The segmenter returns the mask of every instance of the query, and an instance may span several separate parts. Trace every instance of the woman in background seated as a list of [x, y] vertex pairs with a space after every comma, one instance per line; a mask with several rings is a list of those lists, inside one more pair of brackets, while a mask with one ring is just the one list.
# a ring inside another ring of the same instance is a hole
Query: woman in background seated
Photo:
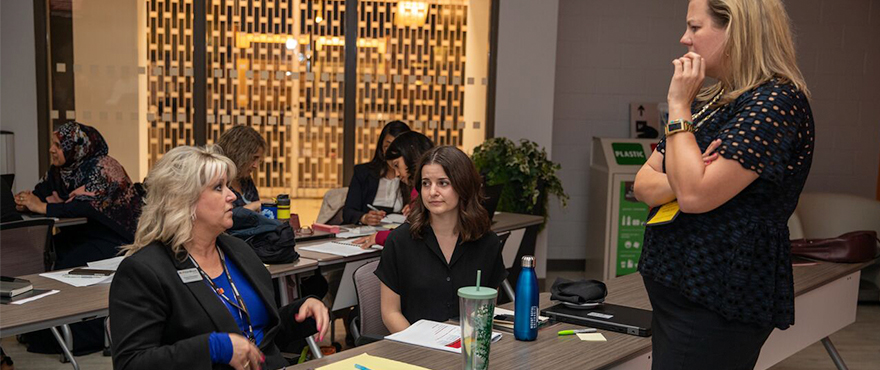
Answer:
[[34, 190], [21, 192], [14, 197], [18, 210], [31, 212], [59, 218], [88, 217], [86, 224], [61, 228], [54, 240], [57, 257], [54, 269], [62, 269], [84, 265], [88, 262], [114, 257], [118, 251], [118, 247], [132, 242], [142, 203], [142, 199], [123, 167], [113, 158], [108, 155], [108, 147], [102, 135], [93, 127], [74, 122], [68, 122], [58, 127], [53, 134], [50, 150], [51, 165], [45, 177], [36, 185]]
[[258, 170], [260, 164], [264, 159], [267, 143], [260, 133], [248, 126], [238, 125], [230, 128], [221, 135], [216, 144], [222, 148], [223, 152], [235, 165], [238, 171], [237, 177], [230, 182], [230, 187], [236, 195], [236, 200], [232, 203], [236, 207], [243, 207], [259, 213], [261, 209], [261, 199], [252, 176], [254, 171]]
[[235, 165], [215, 147], [199, 148], [183, 146], [168, 151], [149, 173], [147, 185], [148, 196], [133, 244], [125, 247], [127, 257], [120, 265], [110, 289], [110, 311], [114, 369], [159, 369], [224, 368], [227, 364], [239, 370], [277, 369], [288, 365], [276, 345], [315, 333], [316, 326], [322, 339], [330, 324], [327, 308], [318, 299], [310, 298], [302, 299], [276, 310], [271, 275], [246, 242], [222, 233], [232, 225], [232, 209], [235, 196], [227, 185], [228, 179], [235, 178]]
[[457, 291], [460, 287], [473, 285], [478, 270], [482, 270], [482, 286], [498, 288], [507, 274], [502, 258], [500, 239], [490, 229], [490, 218], [480, 202], [481, 179], [471, 159], [456, 147], [445, 146], [432, 149], [422, 156], [413, 178], [417, 180], [415, 187], [421, 196], [414, 202], [407, 222], [390, 233], [375, 274], [381, 282], [381, 308], [384, 325], [393, 333], [406, 329], [411, 324], [421, 319], [427, 319], [442, 322], [459, 315]]
[[[414, 186], [414, 182], [412, 176], [415, 172], [416, 166], [423, 153], [434, 147], [434, 143], [426, 136], [420, 133], [414, 131], [410, 131], [401, 135], [392, 142], [387, 149], [385, 157], [389, 162], [394, 170], [398, 179], [406, 185], [406, 187], [412, 189], [407, 198], [408, 200], [402, 210], [403, 215], [408, 215], [411, 203], [417, 199], [418, 194]], [[383, 230], [368, 236], [354, 240], [353, 243], [361, 245], [361, 248], [369, 248], [374, 245], [384, 245], [387, 238], [391, 231], [389, 230]]]
[[[93, 127], [74, 122], [68, 122], [55, 129], [49, 151], [51, 166], [43, 179], [36, 185], [34, 190], [21, 192], [14, 197], [17, 209], [59, 218], [87, 217], [87, 223], [80, 225], [63, 227], [53, 238], [56, 257], [53, 269], [61, 270], [85, 265], [89, 262], [115, 257], [119, 251], [118, 247], [132, 242], [142, 204], [142, 199], [121, 164], [108, 155], [108, 147], [102, 135]], [[71, 351], [77, 356], [99, 351], [104, 347], [103, 319], [71, 324], [74, 345]], [[39, 353], [61, 353], [61, 348], [48, 329], [22, 335], [21, 341], [27, 344], [28, 351]]]
[[[380, 133], [374, 156], [370, 162], [354, 166], [354, 174], [350, 183], [343, 211], [343, 224], [352, 224], [378, 225], [386, 213], [401, 212], [409, 193], [406, 186], [401, 186], [395, 172], [386, 159], [384, 153], [395, 138], [402, 134], [410, 131], [409, 126], [402, 121], [393, 121], [386, 124]], [[370, 210], [368, 204], [380, 210]]]

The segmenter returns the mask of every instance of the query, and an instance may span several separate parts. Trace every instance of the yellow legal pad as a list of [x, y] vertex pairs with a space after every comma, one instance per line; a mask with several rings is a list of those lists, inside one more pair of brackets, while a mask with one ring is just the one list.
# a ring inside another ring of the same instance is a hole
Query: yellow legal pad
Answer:
[[372, 370], [431, 370], [426, 368], [388, 359], [374, 356], [365, 353], [360, 355], [336, 362], [335, 363], [318, 368], [318, 370], [350, 370], [355, 369], [355, 364], [363, 366]]
[[647, 223], [647, 225], [660, 225], [668, 223], [673, 221], [679, 213], [680, 209], [677, 200], [675, 200], [661, 206], [657, 212]]

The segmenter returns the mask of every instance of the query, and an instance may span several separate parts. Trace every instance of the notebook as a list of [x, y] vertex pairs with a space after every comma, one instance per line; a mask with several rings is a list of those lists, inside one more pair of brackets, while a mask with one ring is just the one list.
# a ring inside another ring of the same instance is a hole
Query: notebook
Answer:
[[612, 331], [644, 337], [651, 336], [652, 311], [610, 304], [603, 304], [589, 308], [575, 308], [565, 304], [558, 304], [541, 311], [542, 315], [548, 316], [557, 321]]
[[33, 286], [30, 281], [24, 279], [5, 277], [0, 278], [0, 296], [5, 297], [14, 297], [23, 293], [33, 290]]

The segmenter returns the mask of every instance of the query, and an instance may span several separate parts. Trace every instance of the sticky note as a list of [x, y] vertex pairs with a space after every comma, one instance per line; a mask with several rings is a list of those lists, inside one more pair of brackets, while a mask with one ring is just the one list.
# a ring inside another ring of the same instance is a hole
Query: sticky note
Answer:
[[577, 336], [583, 341], [604, 342], [608, 341], [607, 340], [603, 334], [599, 333], [578, 333]]

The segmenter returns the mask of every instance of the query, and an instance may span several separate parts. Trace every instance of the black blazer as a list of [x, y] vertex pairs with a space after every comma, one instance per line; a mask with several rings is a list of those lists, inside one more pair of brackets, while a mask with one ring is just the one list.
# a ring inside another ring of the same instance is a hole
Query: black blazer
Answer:
[[377, 194], [379, 183], [379, 177], [372, 173], [367, 164], [359, 164], [354, 167], [354, 174], [350, 183], [343, 211], [343, 224], [357, 224], [365, 213], [369, 212], [367, 204], [373, 202]]
[[[227, 365], [215, 365], [211, 362], [208, 339], [211, 332], [240, 333], [241, 331], [227, 308], [205, 282], [200, 280], [184, 284], [176, 272], [195, 267], [189, 259], [180, 260], [172, 256], [170, 248], [156, 241], [122, 261], [111, 284], [109, 309], [114, 369], [217, 369], [232, 368]], [[260, 348], [267, 359], [263, 369], [277, 369], [288, 365], [274, 342], [282, 343], [316, 333], [316, 325], [312, 318], [298, 324], [294, 318], [304, 298], [277, 310], [272, 281], [269, 272], [249, 246], [239, 239], [223, 234], [218, 237], [217, 242], [227, 259], [237, 265], [261, 297], [270, 317]]]

